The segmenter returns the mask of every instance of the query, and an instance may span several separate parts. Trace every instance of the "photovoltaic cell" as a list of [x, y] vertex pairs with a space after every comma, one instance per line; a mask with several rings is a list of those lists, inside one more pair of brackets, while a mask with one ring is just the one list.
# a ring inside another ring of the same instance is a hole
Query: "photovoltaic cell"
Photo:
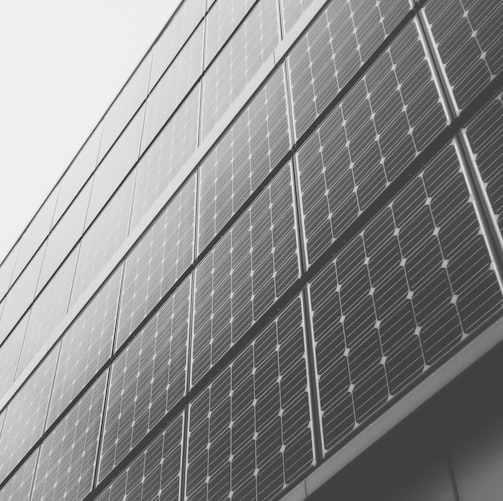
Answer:
[[501, 93], [484, 107], [468, 125], [466, 132], [470, 146], [475, 157], [475, 161], [478, 168], [499, 227], [499, 231], [503, 234], [503, 123], [503, 97]]
[[91, 300], [64, 334], [61, 343], [61, 350], [58, 361], [47, 421], [48, 427], [57, 418], [111, 356], [118, 303], [122, 268], [118, 268]]
[[402, 389], [414, 382], [421, 374], [464, 338], [480, 329], [484, 321], [501, 313], [502, 297], [464, 178], [454, 146], [444, 148], [412, 182], [355, 238], [310, 283], [310, 291], [325, 450], [329, 451]]
[[290, 30], [313, 2], [313, 0], [280, 0], [284, 31], [287, 34]]
[[35, 451], [24, 463], [20, 468], [0, 491], [0, 501], [16, 501], [29, 500], [33, 478], [35, 471], [37, 456], [38, 451]]
[[129, 80], [119, 94], [104, 117], [104, 124], [102, 137], [99, 150], [99, 161], [103, 158], [116, 139], [147, 96], [149, 85], [149, 80], [153, 54], [149, 53], [140, 64]]
[[42, 434], [53, 381], [57, 356], [57, 350], [53, 350], [32, 375], [10, 402], [7, 409], [0, 439], [0, 479], [2, 483], [10, 472], [30, 449]]
[[164, 31], [160, 36], [153, 49], [153, 59], [151, 75], [150, 86], [152, 88], [179, 51], [182, 46], [204, 15], [205, 7], [205, 0], [185, 0], [182, 4], [180, 8], [175, 14]]
[[193, 258], [195, 213], [195, 179], [193, 176], [181, 190], [170, 202], [135, 246], [126, 260], [121, 301], [117, 339], [117, 348], [123, 343], [152, 309], [174, 284], [191, 263]]
[[77, 253], [75, 249], [65, 261], [45, 288], [39, 295], [33, 304], [26, 332], [18, 368], [18, 374], [22, 371], [48, 339], [57, 325], [62, 321], [67, 312], [71, 290], [77, 258]]
[[91, 490], [97, 450], [105, 390], [106, 372], [95, 382], [64, 418], [44, 440], [41, 446], [34, 484], [32, 499], [57, 501], [66, 499], [78, 501], [84, 498]]
[[500, 48], [503, 44], [503, 32], [500, 28], [503, 24], [503, 4], [497, 0], [488, 0], [481, 2], [474, 0], [430, 0], [425, 7], [425, 13], [453, 93], [459, 109], [465, 108], [503, 68], [503, 52]]
[[72, 305], [98, 275], [126, 238], [128, 231], [134, 185], [134, 171], [129, 176], [84, 235], [81, 243], [77, 267], [72, 292]]
[[440, 103], [439, 95], [433, 81], [415, 23], [410, 23], [390, 47], [377, 61], [300, 149], [297, 158], [301, 188], [301, 195], [308, 260], [311, 264], [341, 232], [362, 213], [405, 167], [409, 165], [447, 123], [447, 117]]
[[203, 38], [204, 25], [201, 23], [173, 62], [150, 93], [148, 99], [142, 138], [142, 150], [143, 152], [155, 136], [169, 118], [200, 75], [202, 70]]
[[94, 178], [91, 197], [86, 219], [86, 227], [88, 227], [116, 189], [129, 172], [138, 158], [142, 131], [145, 106], [143, 106], [137, 113], [124, 131], [97, 168]]
[[175, 500], [180, 499], [180, 484], [183, 416], [179, 416], [166, 428], [164, 432], [147, 447], [128, 467], [96, 500], [101, 501], [121, 501], [125, 499], [140, 500], [151, 500], [158, 499]]
[[187, 279], [161, 307], [112, 365], [111, 380], [107, 406], [100, 466], [100, 479], [104, 478], [144, 437], [173, 407], [185, 395], [190, 296], [190, 279]]
[[0, 298], [3, 298], [5, 294], [8, 290], [12, 280], [13, 271], [14, 269], [19, 249], [19, 244], [16, 244], [15, 246], [4, 259], [0, 267]]
[[18, 323], [4, 343], [0, 346], [0, 397], [4, 395], [14, 380], [16, 375], [16, 371], [27, 326], [29, 316], [25, 315], [22, 320]]
[[202, 130], [202, 138], [206, 137], [208, 133], [230, 107], [232, 103], [272, 53], [279, 41], [279, 33], [278, 10], [275, 0], [260, 0], [248, 15], [246, 19], [228, 42], [208, 69], [203, 79]]
[[[296, 136], [300, 137], [314, 120], [318, 116], [349, 81], [409, 10], [408, 2], [400, 0], [370, 2], [366, 0], [353, 0], [345, 2], [330, 2], [328, 6], [319, 16], [307, 33], [296, 45], [288, 58], [292, 91]], [[394, 88], [396, 84], [390, 83]]]
[[237, 120], [220, 140], [200, 167], [198, 248], [201, 252], [230, 218], [242, 205], [287, 152], [289, 148], [289, 135], [285, 85], [283, 69], [279, 69], [254, 98], [250, 105], [242, 112]]
[[177, 175], [196, 148], [197, 144], [199, 104], [199, 96], [200, 90], [198, 85], [189, 95], [142, 157], [137, 166], [137, 176], [131, 226], [132, 230], [141, 218], [164, 191], [169, 188], [171, 194], [179, 187], [180, 183], [177, 179]]
[[237, 2], [230, 0], [219, 0], [214, 7], [208, 12], [206, 20], [207, 25], [206, 34], [206, 46], [205, 65], [208, 65], [237, 26], [245, 16], [254, 2], [254, 0], [244, 0]]
[[186, 499], [271, 499], [290, 486], [313, 465], [313, 457], [308, 385], [306, 371], [306, 359], [301, 298], [296, 298], [280, 315], [271, 322], [245, 350], [234, 359], [189, 406], [189, 440], [188, 445]]
[[299, 269], [290, 168], [289, 163], [240, 217], [232, 227], [196, 268], [192, 372], [192, 384], [197, 383], [204, 375], [253, 325], [299, 276]]

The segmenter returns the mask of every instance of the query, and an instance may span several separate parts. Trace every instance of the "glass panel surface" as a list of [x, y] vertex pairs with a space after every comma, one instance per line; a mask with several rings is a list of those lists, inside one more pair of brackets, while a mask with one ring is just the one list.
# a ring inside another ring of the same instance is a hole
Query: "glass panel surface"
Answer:
[[23, 464], [20, 468], [0, 491], [0, 501], [24, 501], [30, 499], [31, 488], [36, 465], [38, 450], [36, 450]]
[[0, 299], [3, 298], [9, 287], [12, 281], [12, 277], [19, 249], [19, 244], [16, 244], [13, 248], [5, 258], [0, 266]]

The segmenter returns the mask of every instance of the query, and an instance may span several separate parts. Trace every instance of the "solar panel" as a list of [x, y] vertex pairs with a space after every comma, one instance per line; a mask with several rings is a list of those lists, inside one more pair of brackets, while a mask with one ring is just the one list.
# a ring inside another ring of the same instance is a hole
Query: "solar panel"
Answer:
[[40, 273], [39, 284], [37, 290], [40, 290], [65, 258], [81, 237], [84, 229], [85, 220], [91, 193], [92, 178], [84, 187], [52, 230], [48, 238], [42, 269]]
[[183, 418], [180, 414], [174, 421], [170, 423], [161, 435], [157, 438], [134, 460], [130, 464], [126, 470], [119, 476], [97, 497], [97, 501], [121, 501], [125, 499], [142, 500], [162, 499], [171, 500], [181, 499], [180, 492], [180, 483]]
[[440, 98], [433, 81], [415, 23], [410, 23], [390, 47], [351, 90], [316, 131], [300, 149], [297, 158], [301, 188], [301, 194], [308, 260], [311, 264], [341, 232], [364, 211], [389, 184], [447, 124], [447, 117], [440, 102]]
[[202, 70], [203, 40], [204, 26], [202, 22], [153, 89], [148, 98], [142, 138], [142, 152], [169, 118], [200, 75]]
[[289, 135], [284, 74], [281, 66], [254, 98], [250, 105], [241, 113], [237, 120], [220, 140], [200, 167], [198, 249], [203, 250], [229, 219], [242, 205], [287, 152], [289, 148]]
[[205, 0], [185, 0], [173, 17], [164, 31], [160, 36], [153, 48], [153, 59], [150, 83], [150, 88], [152, 88], [179, 51], [182, 46], [204, 15], [205, 9]]
[[275, 0], [260, 0], [208, 69], [203, 79], [202, 130], [202, 138], [206, 137], [208, 133], [228, 109], [239, 94], [260, 68], [263, 63], [272, 53], [279, 41], [279, 31], [278, 10]]
[[280, 4], [283, 22], [284, 32], [288, 33], [290, 30], [304, 13], [313, 2], [313, 0], [281, 0]]
[[77, 501], [83, 499], [90, 491], [92, 486], [102, 413], [106, 382], [106, 372], [95, 382], [64, 418], [44, 440], [40, 448], [40, 454], [35, 477], [32, 499], [57, 500], [69, 499]]
[[111, 356], [118, 303], [122, 268], [119, 268], [105, 283], [86, 306], [62, 337], [60, 352], [47, 420], [48, 426], [57, 418]]
[[176, 182], [176, 177], [197, 146], [199, 103], [199, 97], [200, 89], [198, 84], [189, 95], [148, 149], [138, 163], [136, 185], [131, 226], [132, 230], [141, 218], [164, 191], [169, 188], [172, 194], [181, 184]]
[[254, 323], [267, 311], [299, 275], [299, 269], [290, 168], [289, 163], [240, 217], [232, 227], [196, 268], [192, 372], [192, 384], [197, 383], [201, 378]]
[[0, 298], [3, 298], [9, 287], [11, 283], [13, 272], [19, 249], [19, 244], [16, 244], [12, 250], [9, 253], [3, 260], [0, 266]]
[[145, 436], [173, 407], [185, 395], [190, 296], [190, 279], [186, 279], [180, 286], [167, 300], [115, 361], [112, 366], [110, 387], [106, 413], [106, 418], [100, 465], [100, 479], [104, 478]]
[[105, 157], [97, 168], [94, 178], [91, 197], [87, 213], [86, 222], [86, 228], [92, 222], [98, 213], [129, 172], [138, 158], [144, 117], [145, 106], [142, 106]]
[[0, 491], [0, 501], [7, 501], [26, 500], [30, 499], [30, 495], [33, 478], [35, 471], [38, 450], [36, 450], [22, 465]]
[[103, 119], [104, 123], [102, 136], [99, 151], [99, 161], [103, 158], [116, 139], [142, 103], [147, 97], [152, 60], [152, 53], [148, 53], [118, 95]]
[[53, 350], [21, 388], [8, 405], [0, 439], [0, 456], [2, 460], [0, 464], [0, 483], [4, 481], [10, 472], [30, 449], [40, 437], [44, 429], [45, 418], [52, 386], [57, 356], [57, 350]]
[[428, 165], [388, 206], [323, 269], [310, 284], [310, 294], [325, 450], [329, 451], [401, 390], [417, 380], [420, 375], [466, 337], [479, 331], [487, 320], [502, 312], [502, 296], [471, 200], [454, 146], [448, 145]]
[[205, 64], [208, 65], [237, 26], [245, 16], [254, 2], [254, 0], [244, 0], [237, 2], [230, 0], [219, 0], [214, 7], [208, 13], [206, 19], [207, 26], [206, 31], [206, 47]]
[[128, 233], [129, 222], [133, 195], [135, 173], [132, 172], [85, 234], [82, 239], [72, 292], [72, 304], [76, 301], [103, 269], [106, 264], [124, 241]]
[[193, 249], [195, 210], [195, 180], [193, 176], [161, 213], [150, 228], [139, 241], [126, 259], [117, 336], [117, 348], [121, 345], [185, 271], [191, 263], [193, 258]]
[[23, 319], [20, 321], [0, 348], [0, 398], [5, 394], [14, 380], [26, 329], [29, 316], [25, 315]]
[[308, 385], [305, 365], [306, 359], [301, 298], [296, 298], [211, 383], [189, 406], [189, 436], [187, 456], [187, 468], [186, 499], [271, 499], [290, 486], [313, 465], [313, 457]]
[[73, 281], [77, 258], [77, 250], [76, 248], [65, 261], [53, 277], [46, 287], [39, 295], [33, 304], [19, 362], [18, 373], [27, 365], [38, 351], [45, 343], [55, 328], [63, 319], [67, 312], [71, 289]]
[[501, 29], [503, 22], [503, 4], [497, 0], [488, 0], [483, 2], [454, 0], [440, 1], [434, 0], [428, 2], [424, 10], [439, 54], [453, 93], [459, 108], [464, 109], [503, 68], [503, 53], [501, 49], [503, 42], [503, 33]]
[[[349, 81], [396, 25], [410, 9], [408, 2], [401, 0], [389, 2], [355, 0], [344, 2], [331, 2], [293, 49], [288, 59], [292, 89], [296, 136], [300, 137], [314, 120]], [[416, 45], [417, 41], [409, 40]]]
[[23, 272], [12, 285], [10, 290], [5, 299], [5, 304], [0, 323], [0, 341], [3, 341], [28, 308], [35, 295], [38, 279], [44, 256], [45, 246], [42, 246], [32, 259]]
[[475, 160], [481, 176], [501, 233], [503, 234], [503, 143], [503, 96], [500, 94], [488, 103], [486, 107], [478, 113], [468, 125], [466, 131], [470, 146], [475, 156]]

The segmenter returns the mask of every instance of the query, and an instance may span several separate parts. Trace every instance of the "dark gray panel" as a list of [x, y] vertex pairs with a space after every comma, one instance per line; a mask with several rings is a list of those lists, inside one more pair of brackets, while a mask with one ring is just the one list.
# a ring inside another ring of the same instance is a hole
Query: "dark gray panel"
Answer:
[[410, 23], [388, 50], [379, 59], [300, 149], [297, 157], [300, 176], [303, 217], [307, 243], [308, 260], [311, 264], [376, 198], [417, 156], [447, 124], [447, 118], [440, 102], [440, 98], [432, 79], [415, 23]]
[[0, 501], [24, 501], [30, 499], [31, 488], [35, 471], [38, 450], [36, 450], [23, 464], [20, 468], [0, 491]]
[[175, 14], [164, 31], [160, 36], [153, 49], [153, 59], [151, 81], [150, 87], [152, 88], [179, 51], [182, 46], [203, 16], [205, 7], [205, 0], [185, 0], [180, 8]]
[[242, 205], [289, 150], [289, 135], [285, 85], [283, 68], [280, 67], [216, 145], [200, 167], [198, 246], [200, 252], [222, 228], [229, 219]]
[[0, 440], [0, 456], [2, 460], [0, 464], [0, 482], [2, 482], [11, 471], [36, 442], [42, 434], [54, 376], [58, 349], [54, 349], [36, 370], [10, 402], [8, 406]]
[[[296, 136], [300, 137], [313, 121], [348, 82], [373, 53], [378, 46], [401, 19], [410, 9], [408, 2], [403, 0], [394, 0], [388, 8], [392, 15], [392, 23], [388, 23], [388, 18], [385, 11], [386, 2], [369, 2], [365, 0], [357, 0], [350, 2], [332, 2], [320, 15], [304, 37], [297, 43], [288, 59], [290, 69]], [[403, 49], [409, 44], [418, 45], [417, 34], [396, 44]], [[420, 66], [416, 71], [423, 74], [424, 69]], [[387, 81], [394, 88], [398, 82]]]
[[71, 303], [73, 304], [93, 281], [125, 240], [128, 233], [129, 222], [131, 211], [134, 183], [134, 171], [128, 177], [87, 231], [83, 237], [80, 247], [77, 269], [73, 286]]
[[206, 44], [205, 65], [207, 66], [227, 40], [230, 35], [245, 16], [255, 0], [242, 0], [238, 2], [231, 0], [219, 0], [213, 8], [207, 13]]
[[275, 0], [261, 0], [252, 10], [245, 21], [236, 32], [219, 55], [210, 66], [203, 79], [202, 132], [203, 139], [228, 109], [239, 94], [258, 71], [263, 63], [272, 53], [279, 41], [278, 9]]
[[135, 227], [139, 220], [144, 216], [155, 201], [167, 188], [172, 193], [179, 187], [180, 181], [176, 179], [184, 164], [195, 150], [197, 145], [198, 118], [199, 108], [199, 97], [200, 89], [197, 85], [144, 154], [138, 164], [131, 229]]
[[103, 131], [99, 151], [99, 161], [103, 158], [109, 149], [133, 116], [142, 102], [146, 99], [148, 91], [152, 54], [148, 53], [142, 62], [130, 78], [113, 103], [103, 119], [104, 123]]
[[126, 260], [119, 318], [119, 323], [117, 337], [117, 348], [123, 343], [152, 309], [174, 284], [191, 263], [193, 258], [195, 213], [195, 180], [193, 176], [155, 220], [153, 224], [134, 247]]
[[197, 383], [204, 375], [253, 325], [299, 276], [299, 269], [290, 168], [288, 163], [202, 261], [196, 268], [192, 370], [192, 384]]
[[91, 223], [113, 193], [118, 187], [129, 172], [138, 158], [142, 131], [145, 106], [143, 106], [137, 113], [98, 167], [95, 173], [88, 213], [86, 219], [86, 228]]
[[416, 380], [421, 374], [469, 335], [479, 331], [484, 322], [501, 314], [502, 296], [459, 163], [454, 146], [443, 149], [429, 164], [424, 172], [415, 179], [312, 281], [310, 289], [325, 448], [330, 451], [344, 438], [403, 389]]
[[77, 248], [66, 260], [43, 291], [39, 295], [33, 304], [17, 372], [19, 374], [49, 338], [53, 331], [63, 319], [68, 309], [69, 300], [74, 276], [77, 259]]
[[90, 301], [65, 333], [61, 342], [61, 350], [58, 362], [47, 422], [48, 427], [64, 410], [67, 406], [94, 376], [111, 355], [118, 304], [122, 268], [119, 268], [106, 282]]
[[58, 501], [63, 499], [80, 500], [91, 491], [103, 408], [103, 402], [105, 394], [106, 378], [106, 372], [95, 382], [58, 425], [44, 440], [40, 448], [40, 454], [35, 477], [32, 499], [40, 499]]
[[142, 150], [143, 152], [155, 136], [169, 118], [201, 74], [202, 69], [203, 37], [204, 26], [202, 23], [194, 33], [152, 91], [148, 97], [144, 128], [142, 138]]
[[140, 500], [160, 499], [173, 500], [181, 499], [180, 494], [182, 443], [183, 416], [178, 416], [173, 422], [168, 425], [164, 432], [149, 445], [128, 467], [122, 474], [115, 479], [112, 483], [96, 500], [100, 501], [121, 501], [125, 499]]
[[478, 168], [500, 230], [503, 236], [503, 120], [503, 98], [501, 93], [472, 119], [466, 130], [470, 146], [475, 156], [475, 161]]
[[145, 436], [173, 407], [185, 395], [186, 381], [190, 294], [190, 279], [187, 279], [161, 307], [112, 365], [111, 378], [100, 464], [100, 479], [104, 478]]
[[503, 32], [500, 28], [503, 24], [503, 4], [498, 0], [486, 0], [482, 2], [475, 0], [432, 0], [427, 3], [425, 10], [431, 30], [454, 96], [460, 109], [464, 109], [503, 68], [503, 52], [500, 48], [503, 44]]
[[234, 359], [189, 406], [189, 438], [187, 456], [187, 499], [235, 499], [273, 499], [284, 489], [294, 484], [313, 464], [312, 438], [303, 325], [301, 298], [297, 298], [259, 334], [257, 338]]

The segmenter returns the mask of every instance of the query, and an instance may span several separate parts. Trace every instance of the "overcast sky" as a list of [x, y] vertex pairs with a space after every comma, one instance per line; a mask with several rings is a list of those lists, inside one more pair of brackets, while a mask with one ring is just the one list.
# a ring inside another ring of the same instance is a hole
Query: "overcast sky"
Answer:
[[166, 22], [180, 0], [26, 0], [13, 2], [3, 1], [0, 11], [0, 260], [2, 260], [71, 160]]

